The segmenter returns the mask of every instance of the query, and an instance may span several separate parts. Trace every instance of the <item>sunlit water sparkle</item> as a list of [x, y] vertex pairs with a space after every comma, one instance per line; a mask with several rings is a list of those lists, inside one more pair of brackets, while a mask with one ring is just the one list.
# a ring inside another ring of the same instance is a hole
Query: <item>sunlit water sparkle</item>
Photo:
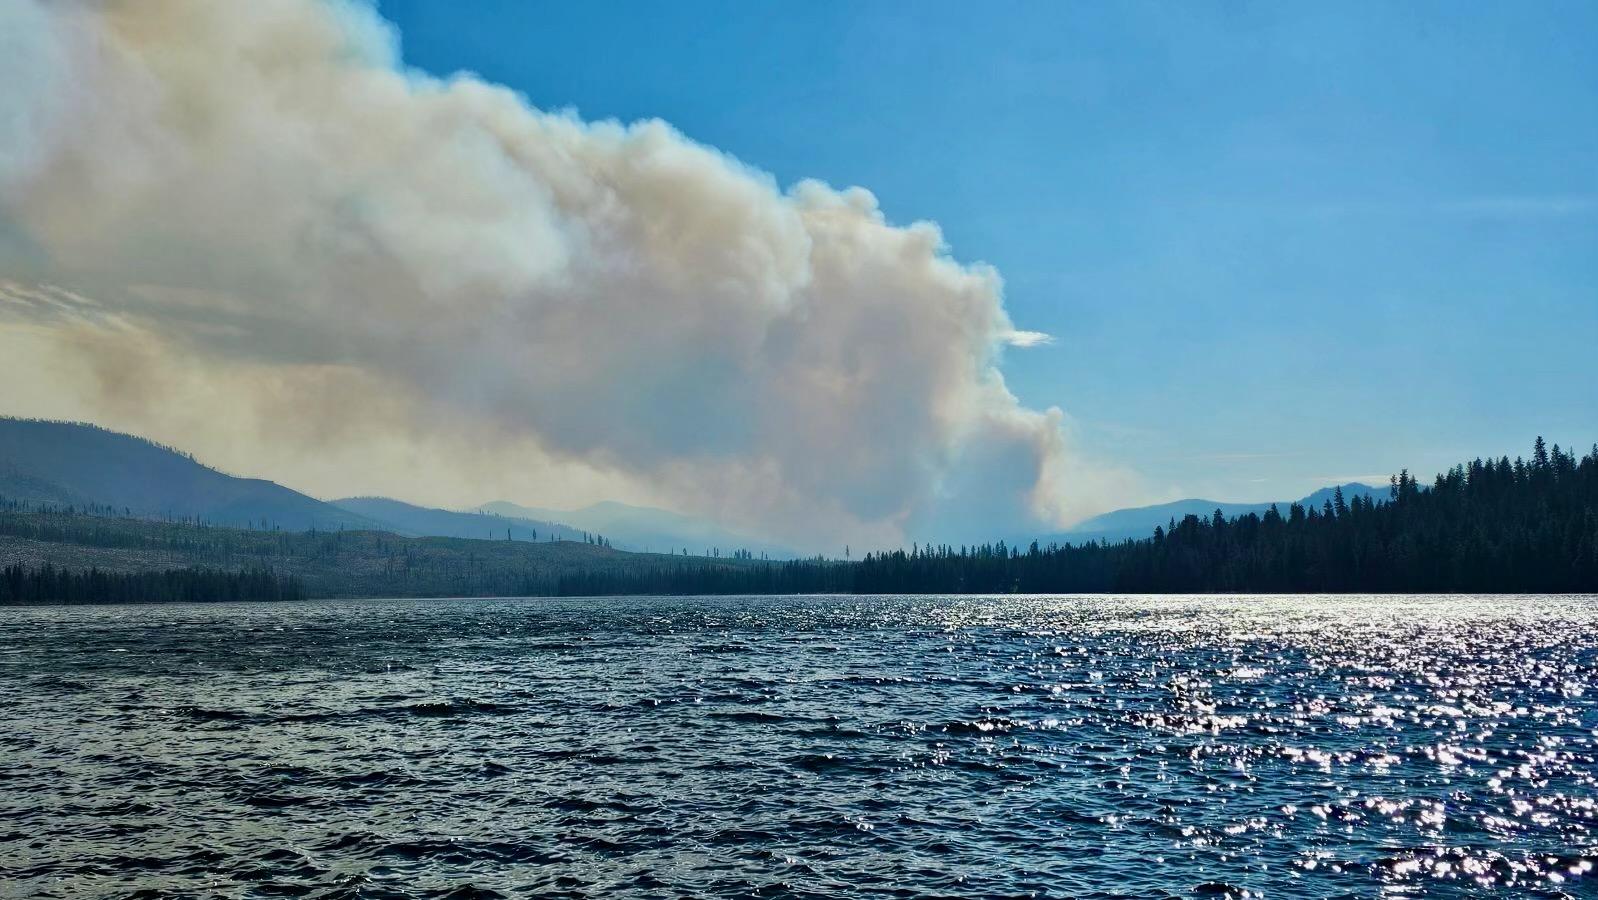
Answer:
[[1593, 598], [791, 598], [375, 601], [0, 610], [0, 889], [5, 897], [986, 896], [1461, 896], [1490, 889], [1507, 896], [1598, 896], [1597, 601]]

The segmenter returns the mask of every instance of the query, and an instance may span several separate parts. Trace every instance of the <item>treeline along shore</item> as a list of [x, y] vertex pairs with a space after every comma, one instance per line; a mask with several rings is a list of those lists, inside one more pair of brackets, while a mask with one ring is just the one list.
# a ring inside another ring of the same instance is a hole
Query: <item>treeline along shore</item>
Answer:
[[14, 565], [0, 569], [0, 605], [183, 602], [280, 601], [304, 599], [304, 593], [298, 579], [265, 569], [244, 570], [231, 572], [198, 568], [170, 569], [163, 571], [114, 572], [95, 569], [75, 571], [46, 564], [35, 569]]
[[399, 596], [545, 596], [660, 594], [920, 593], [1497, 592], [1598, 592], [1598, 447], [1581, 456], [1537, 440], [1530, 459], [1479, 459], [1458, 465], [1424, 485], [1405, 472], [1394, 476], [1386, 500], [1332, 498], [1318, 509], [1292, 505], [1230, 518], [1190, 516], [1155, 529], [1149, 537], [1112, 544], [929, 546], [868, 555], [856, 562], [816, 559], [782, 561], [629, 553], [591, 544], [402, 537], [373, 531], [304, 532], [260, 531], [117, 517], [78, 510], [0, 501], [0, 564], [7, 567], [0, 603]]
[[855, 575], [854, 588], [862, 592], [962, 591], [1187, 593], [1598, 593], [1598, 447], [1580, 458], [1537, 440], [1532, 460], [1478, 460], [1456, 466], [1425, 487], [1405, 472], [1393, 477], [1388, 500], [1344, 499], [1340, 492], [1318, 509], [1297, 505], [1229, 518], [1190, 516], [1157, 528], [1149, 538], [1113, 544], [1018, 549], [1001, 544], [972, 548], [933, 547], [867, 557]]

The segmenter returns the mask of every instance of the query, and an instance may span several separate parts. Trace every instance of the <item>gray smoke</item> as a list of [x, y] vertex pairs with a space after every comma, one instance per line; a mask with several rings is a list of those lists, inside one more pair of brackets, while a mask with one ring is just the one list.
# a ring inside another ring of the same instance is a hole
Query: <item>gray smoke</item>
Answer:
[[457, 506], [495, 497], [546, 504], [616, 495], [701, 512], [814, 546], [1058, 525], [1100, 483], [1066, 454], [1060, 412], [1027, 410], [1008, 391], [996, 366], [1002, 347], [1045, 340], [1011, 326], [993, 269], [952, 260], [934, 224], [888, 225], [870, 192], [804, 182], [784, 192], [771, 178], [654, 120], [625, 125], [539, 111], [515, 93], [464, 74], [441, 80], [402, 68], [393, 31], [366, 5], [313, 0], [61, 2], [12, 1], [0, 6], [0, 338], [0, 377], [30, 388], [3, 398], [10, 412], [84, 416], [195, 449], [205, 459], [323, 493], [376, 492]]

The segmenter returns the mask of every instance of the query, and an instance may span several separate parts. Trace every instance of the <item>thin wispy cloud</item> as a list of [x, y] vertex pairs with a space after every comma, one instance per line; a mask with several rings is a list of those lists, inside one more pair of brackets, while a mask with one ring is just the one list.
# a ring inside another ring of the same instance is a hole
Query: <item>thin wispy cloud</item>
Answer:
[[1055, 338], [1049, 334], [1035, 331], [1013, 330], [1003, 336], [1003, 341], [1010, 346], [1021, 348], [1027, 348], [1055, 344]]

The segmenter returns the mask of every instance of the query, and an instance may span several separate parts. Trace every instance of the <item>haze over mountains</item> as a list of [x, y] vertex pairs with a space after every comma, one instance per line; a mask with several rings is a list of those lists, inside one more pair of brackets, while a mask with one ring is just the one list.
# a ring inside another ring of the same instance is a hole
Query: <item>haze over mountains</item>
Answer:
[[[725, 555], [740, 549], [777, 559], [797, 556], [791, 548], [743, 535], [709, 521], [664, 510], [607, 501], [574, 510], [557, 510], [496, 501], [467, 512], [423, 507], [384, 497], [354, 497], [325, 502], [264, 479], [234, 477], [206, 466], [181, 451], [86, 424], [0, 418], [0, 497], [38, 503], [103, 508], [112, 513], [242, 527], [289, 530], [374, 530], [409, 536], [525, 541], [585, 541], [602, 538], [614, 549], [695, 555]], [[1232, 503], [1192, 499], [1117, 511], [1090, 518], [1071, 530], [1046, 536], [1042, 542], [1074, 543], [1147, 537], [1156, 527], [1191, 514], [1208, 517], [1218, 508], [1228, 517], [1267, 510], [1271, 503]], [[1340, 486], [1348, 500], [1361, 496], [1386, 497], [1388, 488], [1353, 483]], [[1317, 508], [1332, 496], [1333, 488], [1322, 489], [1297, 502]]]
[[616, 549], [712, 555], [743, 549], [781, 559], [795, 555], [787, 548], [742, 536], [709, 522], [663, 510], [607, 502], [568, 512], [524, 507], [501, 501], [467, 512], [422, 507], [389, 498], [355, 497], [324, 502], [263, 479], [238, 478], [205, 466], [182, 451], [87, 424], [0, 418], [0, 498], [63, 506], [104, 507], [108, 511], [142, 517], [192, 520], [216, 525], [287, 530], [383, 530], [402, 535], [526, 541], [583, 541], [600, 536]]

